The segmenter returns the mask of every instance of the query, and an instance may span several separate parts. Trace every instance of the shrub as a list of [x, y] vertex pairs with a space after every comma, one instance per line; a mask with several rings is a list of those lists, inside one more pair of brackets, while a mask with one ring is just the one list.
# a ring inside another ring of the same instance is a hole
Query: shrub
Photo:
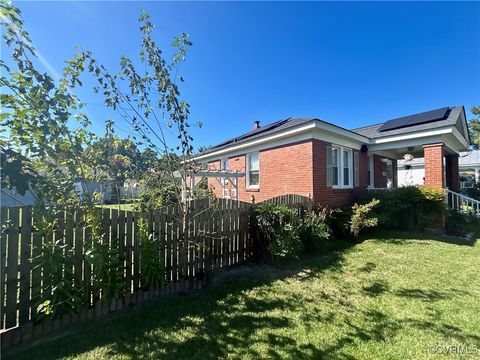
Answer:
[[352, 207], [352, 215], [349, 223], [350, 227], [350, 233], [353, 237], [357, 238], [363, 229], [377, 226], [378, 221], [378, 217], [370, 217], [371, 213], [374, 207], [378, 205], [381, 202], [375, 198], [366, 204], [354, 204]]
[[306, 252], [314, 251], [319, 249], [319, 246], [323, 240], [329, 239], [332, 231], [326, 221], [331, 212], [324, 208], [319, 211], [318, 213], [312, 210], [305, 211], [301, 219], [301, 222], [298, 230], [299, 236]]
[[46, 240], [41, 246], [41, 254], [32, 260], [33, 267], [43, 269], [43, 280], [38, 291], [42, 295], [38, 303], [35, 316], [39, 318], [50, 316], [58, 318], [65, 314], [76, 314], [85, 303], [85, 301], [81, 287], [76, 287], [73, 280], [73, 274], [74, 254], [72, 248], [59, 241]]
[[334, 238], [339, 239], [345, 239], [349, 238], [350, 234], [350, 228], [349, 223], [352, 215], [352, 211], [351, 207], [344, 207], [338, 208], [333, 210], [327, 220], [332, 234]]
[[300, 223], [300, 220], [294, 209], [289, 208], [283, 205], [277, 205], [269, 203], [262, 203], [257, 206], [255, 211], [254, 220], [257, 230], [257, 244], [256, 248], [257, 254], [257, 260], [264, 262], [281, 261], [298, 258], [301, 252], [303, 247], [299, 237], [297, 229]]
[[413, 186], [403, 187], [389, 191], [377, 191], [369, 192], [363, 199], [361, 203], [365, 204], [375, 198], [380, 200], [380, 204], [375, 207], [374, 214], [378, 218], [378, 222], [381, 227], [388, 228], [410, 230], [421, 230], [440, 214], [441, 216], [443, 209], [443, 200], [444, 194], [442, 189], [435, 188], [424, 186], [417, 187]]
[[269, 244], [268, 249], [272, 255], [275, 261], [280, 263], [287, 262], [294, 259], [298, 259], [300, 255], [304, 250], [302, 242], [299, 237], [298, 233], [292, 224], [288, 223], [284, 224], [278, 233], [276, 233], [275, 239]]
[[480, 235], [480, 220], [476, 216], [472, 214], [468, 214], [460, 213], [454, 210], [450, 210], [446, 212], [445, 224], [445, 228], [447, 235], [456, 236], [462, 237], [466, 235], [470, 232], [477, 233], [475, 234]]
[[93, 287], [96, 294], [101, 294], [101, 302], [108, 303], [114, 299], [119, 299], [124, 296], [126, 289], [126, 284], [123, 275], [123, 268], [117, 249], [110, 249], [108, 243], [104, 244], [97, 241], [93, 241], [92, 246], [86, 253], [86, 257], [88, 262], [93, 265], [93, 271], [92, 275]]
[[480, 200], [480, 183], [478, 182], [474, 182], [471, 188], [463, 188], [461, 192], [467, 196], [477, 200]]
[[155, 240], [152, 233], [148, 233], [148, 225], [147, 221], [140, 217], [139, 222], [139, 236], [141, 249], [140, 256], [141, 275], [142, 286], [147, 289], [158, 289], [165, 283], [165, 271], [163, 259], [163, 255], [160, 244], [160, 240]]
[[331, 231], [326, 221], [329, 213], [326, 209], [316, 212], [309, 210], [303, 211], [299, 216], [299, 210], [290, 208], [284, 205], [277, 205], [269, 203], [262, 203], [256, 207], [254, 218], [254, 223], [257, 230], [256, 238], [257, 240], [256, 248], [258, 261], [266, 261], [285, 262], [299, 257], [303, 251], [311, 251], [319, 249], [319, 245], [321, 241], [329, 238]]

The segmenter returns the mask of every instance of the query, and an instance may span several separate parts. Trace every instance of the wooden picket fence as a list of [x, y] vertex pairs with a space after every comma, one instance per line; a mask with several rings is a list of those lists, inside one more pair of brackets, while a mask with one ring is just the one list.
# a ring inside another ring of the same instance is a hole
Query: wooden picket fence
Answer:
[[275, 197], [271, 198], [262, 202], [285, 205], [290, 207], [303, 208], [313, 208], [313, 198], [297, 194], [286, 194]]
[[[201, 288], [206, 284], [206, 275], [212, 270], [255, 260], [255, 244], [250, 223], [252, 211], [255, 205], [235, 200], [226, 199], [191, 201], [189, 215], [184, 219], [179, 205], [175, 204], [147, 213], [143, 213], [106, 208], [101, 209], [102, 242], [118, 252], [127, 289], [125, 297], [106, 304], [99, 293], [94, 291], [92, 282], [93, 270], [85, 255], [92, 244], [91, 231], [85, 227], [85, 214], [81, 208], [56, 208], [57, 224], [47, 241], [58, 241], [73, 251], [72, 277], [76, 288], [80, 289], [87, 299], [87, 305], [77, 314], [65, 315], [60, 319], [38, 319], [37, 307], [41, 299], [49, 298], [42, 291], [48, 274], [40, 267], [34, 265], [33, 259], [41, 255], [43, 238], [34, 228], [36, 214], [31, 207], [15, 207], [1, 208], [0, 217], [2, 225], [0, 243], [0, 324], [2, 349], [45, 336], [77, 322], [94, 318], [99, 318], [130, 305], [141, 302], [148, 298]], [[165, 286], [161, 289], [146, 289], [141, 279], [141, 245], [139, 235], [139, 218], [147, 219], [149, 233], [163, 245], [165, 273]], [[312, 199], [299, 195], [283, 195], [266, 201], [275, 204], [282, 204], [301, 209], [312, 207]]]
[[[41, 268], [33, 266], [32, 259], [40, 255], [42, 250], [42, 238], [32, 227], [35, 214], [31, 207], [10, 207], [1, 209], [1, 262], [0, 321], [2, 332], [2, 349], [34, 337], [36, 328], [43, 325], [43, 335], [54, 328], [61, 328], [63, 323], [71, 323], [83, 318], [99, 317], [144, 299], [145, 293], [141, 278], [139, 226], [140, 213], [105, 208], [101, 209], [102, 217], [103, 242], [118, 251], [124, 270], [124, 279], [127, 285], [127, 293], [125, 298], [111, 304], [101, 304], [101, 295], [93, 291], [92, 280], [92, 267], [84, 255], [91, 245], [91, 235], [84, 225], [84, 215], [81, 209], [56, 209], [58, 225], [51, 235], [51, 240], [70, 246], [74, 253], [73, 281], [87, 295], [88, 303], [85, 310], [80, 314], [56, 321], [55, 327], [50, 321], [37, 321], [36, 308], [42, 296], [41, 291], [45, 276]], [[166, 278], [165, 289], [150, 289], [150, 295], [183, 291], [193, 288], [201, 288], [205, 283], [205, 275], [208, 271], [248, 261], [252, 251], [248, 230], [251, 204], [225, 199], [211, 201], [207, 200], [197, 200], [190, 203], [190, 210], [185, 226], [179, 205], [172, 205], [144, 214], [148, 222], [148, 232], [163, 244]]]

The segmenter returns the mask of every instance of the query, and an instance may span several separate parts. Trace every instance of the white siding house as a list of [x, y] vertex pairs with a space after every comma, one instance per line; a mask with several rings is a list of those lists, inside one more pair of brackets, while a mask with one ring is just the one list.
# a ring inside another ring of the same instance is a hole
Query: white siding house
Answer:
[[[461, 152], [459, 156], [459, 163], [460, 183], [462, 188], [471, 187], [474, 182], [480, 182], [480, 151], [478, 151]], [[420, 185], [424, 184], [424, 178], [425, 174], [424, 165], [424, 158], [414, 158], [412, 161], [398, 160], [398, 186]]]

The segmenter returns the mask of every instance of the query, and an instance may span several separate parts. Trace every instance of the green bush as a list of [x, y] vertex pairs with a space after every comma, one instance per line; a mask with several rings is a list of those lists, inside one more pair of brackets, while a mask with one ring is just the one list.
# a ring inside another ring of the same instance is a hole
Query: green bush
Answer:
[[477, 200], [480, 200], [480, 184], [479, 182], [475, 182], [471, 188], [465, 188], [460, 191], [467, 196]]
[[336, 239], [348, 239], [350, 236], [350, 220], [352, 215], [352, 211], [351, 207], [342, 207], [333, 210], [330, 215], [327, 219], [328, 225], [330, 227], [332, 236]]
[[162, 247], [160, 245], [160, 240], [155, 240], [152, 233], [149, 233], [148, 228], [148, 224], [146, 220], [140, 217], [138, 224], [139, 226], [139, 235], [141, 251], [140, 254], [140, 259], [141, 273], [140, 273], [142, 285], [145, 289], [156, 289], [161, 288], [165, 281], [165, 272]]
[[353, 237], [357, 238], [363, 229], [377, 226], [378, 218], [371, 216], [372, 211], [380, 202], [379, 200], [374, 198], [369, 202], [365, 204], [354, 204], [352, 207], [352, 215], [349, 223], [350, 227], [350, 233]]
[[254, 219], [257, 231], [257, 244], [256, 248], [257, 254], [257, 260], [264, 262], [280, 262], [298, 258], [304, 248], [298, 235], [298, 230], [300, 220], [295, 210], [283, 205], [277, 205], [269, 203], [262, 203], [257, 206], [255, 212]]
[[480, 220], [476, 216], [472, 214], [468, 214], [460, 213], [454, 210], [450, 210], [446, 212], [445, 223], [445, 228], [447, 235], [463, 237], [469, 233], [475, 233], [477, 236], [480, 235]]
[[298, 229], [299, 237], [303, 244], [305, 252], [309, 252], [319, 250], [323, 241], [329, 239], [331, 234], [331, 229], [327, 223], [327, 219], [331, 212], [324, 208], [319, 211], [318, 213], [312, 210], [305, 211], [301, 219], [300, 225]]
[[326, 222], [328, 212], [324, 210], [317, 213], [311, 210], [302, 211], [290, 208], [284, 205], [277, 205], [269, 203], [263, 203], [257, 206], [254, 216], [254, 224], [257, 231], [255, 238], [257, 243], [255, 248], [257, 252], [256, 256], [258, 261], [267, 262], [285, 262], [290, 260], [299, 258], [303, 251], [311, 251], [319, 249], [319, 244], [324, 240], [329, 238], [331, 232], [329, 227]]
[[380, 204], [375, 207], [374, 214], [378, 219], [379, 226], [384, 228], [410, 230], [421, 230], [430, 223], [443, 212], [443, 203], [444, 193], [442, 189], [424, 186], [417, 187], [413, 186], [403, 187], [389, 191], [376, 191], [368, 192], [361, 202], [364, 204], [369, 202], [374, 198], [380, 200]]

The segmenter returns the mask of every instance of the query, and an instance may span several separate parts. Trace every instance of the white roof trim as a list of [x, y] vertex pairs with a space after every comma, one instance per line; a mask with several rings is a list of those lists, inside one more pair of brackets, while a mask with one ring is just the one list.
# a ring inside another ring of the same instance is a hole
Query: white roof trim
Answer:
[[222, 149], [217, 150], [207, 154], [198, 156], [193, 160], [198, 161], [217, 159], [221, 156], [229, 156], [227, 157], [237, 156], [246, 152], [252, 152], [270, 148], [309, 139], [316, 139], [336, 143], [354, 148], [359, 149], [362, 143], [369, 143], [369, 139], [361, 135], [354, 134], [347, 130], [339, 128], [336, 126], [312, 119], [311, 122], [277, 132], [269, 136], [268, 135], [258, 138], [256, 138], [241, 144], [228, 146]]
[[221, 155], [238, 152], [238, 151], [258, 145], [263, 144], [295, 135], [308, 131], [316, 127], [314, 123], [309, 123], [300, 127], [289, 128], [284, 131], [278, 132], [271, 135], [262, 137], [236, 145], [231, 146], [211, 152], [207, 154], [198, 156], [193, 159], [199, 161], [206, 159], [217, 158]]
[[448, 128], [443, 128], [434, 130], [430, 130], [416, 133], [412, 133], [401, 135], [386, 137], [382, 138], [372, 139], [372, 144], [379, 144], [390, 143], [400, 141], [426, 137], [442, 135], [447, 134], [452, 132], [451, 127], [446, 127]]
[[452, 136], [467, 150], [469, 145], [467, 140], [453, 124], [442, 128], [372, 139], [339, 127], [316, 119], [313, 119], [309, 122], [267, 135], [244, 142], [237, 145], [233, 144], [224, 148], [202, 155], [195, 157], [193, 161], [206, 161], [219, 159], [221, 157], [228, 157], [237, 156], [249, 152], [257, 151], [300, 141], [307, 139], [316, 139], [358, 149], [360, 149], [361, 144], [368, 144], [371, 151], [375, 151], [391, 149], [402, 145], [398, 142], [413, 142], [421, 144], [418, 140], [422, 138], [429, 142], [433, 138], [441, 138], [445, 136]]

